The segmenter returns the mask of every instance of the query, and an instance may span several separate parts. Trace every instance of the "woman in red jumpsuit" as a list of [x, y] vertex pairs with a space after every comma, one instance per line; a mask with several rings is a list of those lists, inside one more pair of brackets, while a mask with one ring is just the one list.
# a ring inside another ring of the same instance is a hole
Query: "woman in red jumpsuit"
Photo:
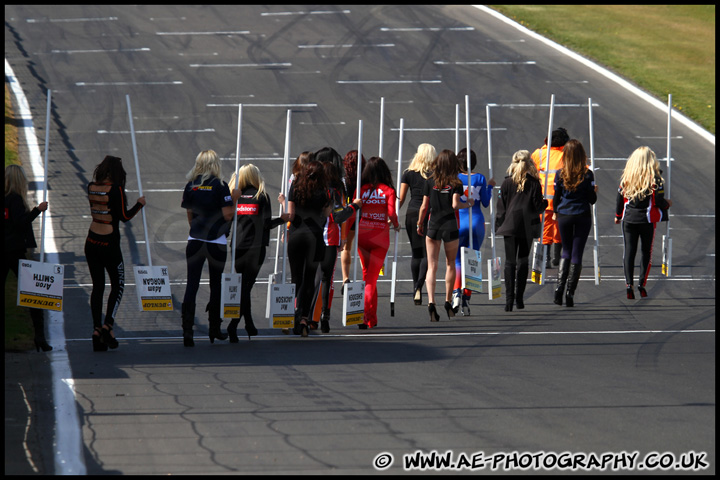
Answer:
[[396, 209], [396, 193], [390, 171], [384, 160], [379, 157], [371, 157], [363, 168], [361, 178], [361, 190], [360, 197], [362, 201], [361, 215], [357, 234], [359, 253], [362, 265], [363, 279], [365, 283], [365, 309], [364, 323], [359, 325], [361, 329], [377, 327], [377, 280], [389, 247], [389, 223], [391, 222], [396, 231], [400, 229]]

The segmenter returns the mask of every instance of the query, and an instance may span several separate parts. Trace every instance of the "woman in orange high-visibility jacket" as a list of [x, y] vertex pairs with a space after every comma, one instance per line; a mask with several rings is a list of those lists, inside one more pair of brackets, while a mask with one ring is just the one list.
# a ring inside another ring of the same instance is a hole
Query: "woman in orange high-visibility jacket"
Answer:
[[359, 325], [359, 329], [373, 328], [377, 326], [377, 280], [390, 244], [389, 233], [389, 222], [398, 232], [400, 228], [396, 211], [396, 193], [390, 171], [384, 160], [379, 157], [371, 157], [362, 169], [360, 199], [362, 200], [361, 214], [359, 224], [356, 228], [359, 254], [361, 260], [365, 290], [364, 323]]
[[[539, 180], [543, 190], [544, 198], [548, 200], [548, 205], [545, 214], [542, 243], [547, 250], [546, 261], [546, 268], [559, 265], [562, 243], [557, 221], [553, 219], [553, 203], [555, 174], [561, 171], [563, 166], [562, 158], [564, 145], [569, 141], [569, 136], [565, 128], [560, 127], [552, 132], [550, 153], [548, 166], [547, 151], [547, 137], [543, 147], [536, 149], [531, 156], [539, 175]], [[549, 249], [551, 244], [553, 248]]]

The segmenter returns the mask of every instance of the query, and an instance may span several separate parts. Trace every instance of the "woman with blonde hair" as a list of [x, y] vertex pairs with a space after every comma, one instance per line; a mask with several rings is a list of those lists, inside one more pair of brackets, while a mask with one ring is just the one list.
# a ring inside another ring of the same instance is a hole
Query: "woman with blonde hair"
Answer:
[[562, 305], [562, 298], [565, 291], [566, 306], [570, 307], [574, 306], [574, 295], [579, 279], [582, 268], [582, 259], [586, 242], [592, 225], [592, 218], [591, 207], [597, 200], [597, 185], [595, 185], [594, 175], [587, 165], [587, 156], [581, 143], [575, 139], [571, 139], [564, 145], [562, 160], [563, 166], [559, 174], [555, 176], [553, 208], [561, 238], [562, 246], [561, 258], [559, 263], [557, 284], [554, 297], [554, 304]]
[[184, 189], [181, 206], [187, 210], [187, 216], [190, 229], [186, 250], [187, 272], [187, 285], [182, 306], [182, 314], [183, 342], [186, 347], [194, 347], [193, 332], [196, 297], [199, 287], [203, 266], [207, 260], [210, 273], [210, 300], [206, 307], [209, 317], [209, 339], [212, 344], [215, 339], [226, 340], [228, 335], [221, 332], [221, 279], [227, 257], [227, 238], [234, 213], [234, 205], [239, 195], [239, 190], [233, 190], [232, 195], [227, 184], [221, 180], [220, 164], [216, 152], [212, 150], [204, 150], [197, 155], [194, 166], [187, 175], [188, 182]]
[[[432, 174], [432, 163], [436, 156], [436, 149], [430, 144], [424, 143], [419, 145], [417, 150], [407, 169], [402, 174], [399, 192], [399, 204], [398, 211], [403, 206], [409, 190], [410, 196], [405, 217], [405, 226], [410, 243], [412, 255], [411, 264], [411, 270], [413, 281], [414, 302], [417, 306], [422, 304], [422, 288], [426, 280], [427, 264], [426, 244], [425, 240], [417, 231], [417, 226], [420, 208], [422, 204], [424, 187], [427, 180]], [[424, 230], [426, 230], [427, 222], [424, 223]]]
[[518, 299], [518, 308], [524, 308], [523, 297], [529, 271], [529, 257], [533, 236], [533, 230], [538, 229], [541, 221], [540, 215], [549, 203], [543, 197], [542, 188], [538, 179], [538, 172], [528, 150], [519, 150], [513, 154], [512, 161], [507, 170], [507, 174], [501, 186], [497, 202], [496, 233], [504, 237], [505, 253], [505, 267], [504, 271], [506, 294], [505, 311], [512, 311], [514, 301]]
[[[418, 220], [416, 227], [419, 234], [426, 234], [426, 243], [428, 263], [426, 284], [428, 293], [428, 309], [431, 321], [438, 321], [439, 317], [436, 311], [434, 300], [436, 277], [440, 248], [443, 243], [446, 260], [446, 271], [445, 278], [446, 294], [445, 309], [449, 318], [454, 316], [456, 312], [450, 303], [456, 274], [455, 265], [455, 259], [459, 243], [459, 230], [456, 211], [461, 208], [470, 208], [475, 202], [469, 197], [467, 203], [462, 203], [460, 199], [464, 188], [458, 177], [459, 171], [459, 164], [454, 151], [445, 149], [439, 154], [433, 163], [433, 174], [426, 182]], [[425, 230], [425, 219], [429, 211], [430, 217]]]
[[[4, 229], [5, 233], [3, 273], [3, 286], [6, 280], [9, 270], [13, 271], [17, 278], [19, 271], [19, 260], [27, 259], [26, 253], [28, 248], [36, 248], [37, 246], [32, 227], [32, 223], [40, 214], [48, 208], [48, 203], [44, 201], [30, 210], [27, 200], [27, 190], [28, 184], [26, 176], [21, 166], [12, 164], [5, 167], [5, 197], [4, 204], [5, 212]], [[37, 350], [49, 351], [53, 348], [46, 341], [44, 330], [44, 314], [41, 309], [29, 308], [34, 330], [34, 342]]]
[[623, 243], [623, 263], [626, 282], [626, 294], [628, 299], [634, 299], [633, 274], [635, 259], [639, 241], [641, 245], [641, 271], [638, 288], [641, 297], [646, 297], [647, 293], [645, 288], [651, 265], [652, 249], [656, 223], [667, 219], [666, 211], [672, 204], [671, 200], [664, 197], [664, 183], [655, 153], [648, 146], [641, 146], [630, 155], [622, 174], [616, 202], [615, 224], [622, 223]]
[[237, 224], [233, 233], [234, 237], [235, 259], [234, 268], [236, 272], [242, 274], [241, 285], [241, 309], [239, 318], [232, 318], [227, 328], [230, 343], [238, 343], [237, 328], [241, 318], [245, 318], [245, 330], [249, 338], [258, 334], [252, 318], [251, 303], [251, 291], [259, 272], [266, 257], [266, 248], [269, 244], [270, 234], [271, 229], [280, 225], [289, 219], [289, 214], [285, 213], [275, 219], [271, 218], [272, 210], [270, 198], [265, 189], [265, 181], [258, 167], [252, 164], [242, 165], [232, 176], [228, 186], [231, 191], [238, 189], [239, 195], [237, 206]]

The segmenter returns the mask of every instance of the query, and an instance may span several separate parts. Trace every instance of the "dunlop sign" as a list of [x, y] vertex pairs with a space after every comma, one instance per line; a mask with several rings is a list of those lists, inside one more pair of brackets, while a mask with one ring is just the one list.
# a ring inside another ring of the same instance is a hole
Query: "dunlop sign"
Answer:
[[281, 284], [269, 284], [269, 290], [268, 295], [270, 328], [294, 328], [294, 318], [295, 310], [294, 306], [295, 300], [295, 284]]
[[173, 311], [168, 270], [166, 266], [135, 266], [134, 270], [137, 292], [138, 304], [141, 311]]
[[240, 317], [241, 303], [242, 274], [230, 273], [224, 273], [222, 279], [221, 306], [222, 318], [236, 318]]
[[364, 304], [365, 282], [361, 281], [359, 282], [352, 282], [345, 284], [345, 294], [343, 298], [343, 325], [347, 326], [360, 324], [364, 322]]
[[30, 260], [20, 259], [18, 266], [18, 282], [17, 305], [19, 306], [57, 311], [62, 311], [63, 301], [64, 265], [43, 263]]
[[462, 250], [462, 258], [464, 265], [464, 270], [463, 287], [470, 290], [481, 293], [483, 292], [483, 282], [482, 269], [481, 252], [479, 251], [463, 247]]

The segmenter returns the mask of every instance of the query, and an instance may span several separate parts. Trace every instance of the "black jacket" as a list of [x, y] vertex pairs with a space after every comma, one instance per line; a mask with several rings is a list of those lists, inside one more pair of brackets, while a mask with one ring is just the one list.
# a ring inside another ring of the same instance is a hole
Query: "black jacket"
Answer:
[[527, 174], [523, 192], [517, 192], [517, 185], [513, 182], [512, 177], [506, 177], [501, 186], [497, 202], [496, 231], [498, 235], [530, 238], [532, 234], [532, 225], [540, 225], [540, 214], [547, 208], [548, 202], [543, 198], [541, 186], [539, 180]]
[[32, 222], [41, 212], [36, 206], [28, 212], [19, 194], [11, 193], [5, 197], [4, 207], [5, 213], [4, 227], [5, 233], [5, 241], [4, 248], [6, 252], [25, 252], [27, 248], [36, 248], [37, 246], [32, 227]]

